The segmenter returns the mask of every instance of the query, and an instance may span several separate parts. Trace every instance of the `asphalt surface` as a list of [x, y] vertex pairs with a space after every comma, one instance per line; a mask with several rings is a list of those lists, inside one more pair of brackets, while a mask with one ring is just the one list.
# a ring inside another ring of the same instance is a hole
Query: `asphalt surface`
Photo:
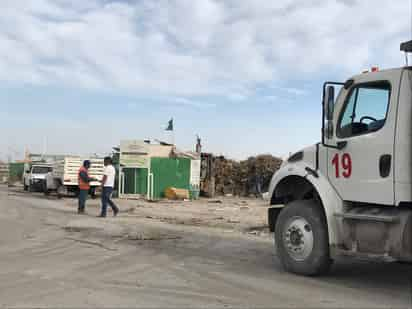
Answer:
[[75, 199], [70, 207], [51, 197], [47, 199], [40, 195], [7, 191], [7, 187], [0, 187], [0, 307], [36, 307], [95, 308], [99, 307], [123, 308], [148, 307], [159, 308], [207, 307], [216, 308], [239, 308], [250, 307], [273, 308], [412, 308], [412, 266], [403, 264], [366, 263], [352, 260], [338, 261], [328, 276], [315, 278], [301, 277], [284, 272], [276, 258], [271, 239], [210, 227], [176, 225], [147, 219], [130, 217], [125, 212], [116, 218], [99, 219], [94, 217], [94, 213], [83, 217], [75, 214]]

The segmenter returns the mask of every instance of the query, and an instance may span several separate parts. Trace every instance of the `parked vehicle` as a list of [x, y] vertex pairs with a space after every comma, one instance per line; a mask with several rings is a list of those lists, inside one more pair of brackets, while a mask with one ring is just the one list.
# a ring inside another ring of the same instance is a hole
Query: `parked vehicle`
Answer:
[[87, 159], [91, 161], [91, 167], [89, 170], [90, 177], [100, 180], [89, 183], [91, 186], [90, 195], [95, 196], [96, 188], [100, 186], [103, 175], [103, 167], [104, 169], [103, 159], [74, 157], [69, 155], [62, 160], [59, 160], [54, 163], [52, 172], [48, 173], [46, 177], [46, 185], [43, 192], [46, 194], [55, 191], [59, 197], [70, 194], [77, 195], [78, 193], [78, 172], [83, 163], [83, 161]]
[[[322, 139], [320, 143], [303, 149], [290, 156], [273, 178], [270, 186], [271, 206], [268, 215], [270, 229], [275, 232], [275, 241], [278, 255], [285, 269], [291, 272], [306, 275], [315, 275], [327, 272], [334, 258], [338, 256], [346, 256], [387, 261], [412, 262], [412, 140], [411, 136], [412, 116], [412, 66], [380, 71], [376, 67], [368, 72], [349, 78], [346, 82], [325, 82], [323, 92]], [[401, 44], [401, 50], [412, 54], [412, 41]], [[335, 87], [341, 88], [339, 95], [335, 98]]]
[[35, 191], [43, 191], [46, 175], [52, 171], [52, 166], [49, 164], [39, 163], [34, 164], [26, 164], [23, 176], [23, 182], [24, 190], [32, 192]]

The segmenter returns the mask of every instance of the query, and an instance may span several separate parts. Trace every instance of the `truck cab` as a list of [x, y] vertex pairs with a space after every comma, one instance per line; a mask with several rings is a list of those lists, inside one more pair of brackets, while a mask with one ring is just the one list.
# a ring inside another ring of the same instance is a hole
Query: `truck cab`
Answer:
[[30, 165], [26, 165], [24, 170], [23, 179], [24, 190], [27, 191], [33, 192], [34, 191], [43, 191], [46, 175], [52, 171], [52, 169], [51, 165], [43, 164], [34, 164]]
[[[322, 141], [295, 153], [289, 157], [272, 179], [269, 192], [271, 204], [268, 215], [270, 229], [274, 231], [277, 253], [284, 267], [291, 272], [307, 275], [325, 274], [336, 256], [347, 256], [388, 261], [412, 261], [412, 122], [412, 67], [405, 67], [380, 71], [376, 68], [350, 78], [344, 82], [325, 82], [323, 89]], [[403, 47], [405, 52], [412, 52], [412, 42]]]

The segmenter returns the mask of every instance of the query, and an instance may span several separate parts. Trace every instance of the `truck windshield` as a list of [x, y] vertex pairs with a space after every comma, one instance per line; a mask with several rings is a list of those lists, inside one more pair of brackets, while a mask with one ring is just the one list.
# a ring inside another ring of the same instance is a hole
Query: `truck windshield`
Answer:
[[36, 166], [32, 168], [32, 173], [35, 174], [47, 174], [47, 173], [52, 171], [52, 168], [51, 167], [43, 166]]

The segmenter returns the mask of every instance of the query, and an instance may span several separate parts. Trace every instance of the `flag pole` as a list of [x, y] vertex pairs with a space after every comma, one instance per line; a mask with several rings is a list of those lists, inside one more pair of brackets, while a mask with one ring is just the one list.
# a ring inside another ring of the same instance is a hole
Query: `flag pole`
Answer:
[[174, 121], [173, 116], [170, 121], [171, 123], [171, 131], [172, 143], [174, 149], [175, 147], [175, 140]]
[[174, 129], [173, 118], [171, 118], [168, 123], [168, 125], [166, 129], [166, 131], [169, 131], [171, 136], [170, 139], [171, 137], [171, 143], [173, 146], [174, 148], [175, 144], [175, 140]]
[[175, 129], [173, 124], [173, 127], [171, 131], [171, 135], [172, 141], [171, 141], [174, 149], [175, 147]]

